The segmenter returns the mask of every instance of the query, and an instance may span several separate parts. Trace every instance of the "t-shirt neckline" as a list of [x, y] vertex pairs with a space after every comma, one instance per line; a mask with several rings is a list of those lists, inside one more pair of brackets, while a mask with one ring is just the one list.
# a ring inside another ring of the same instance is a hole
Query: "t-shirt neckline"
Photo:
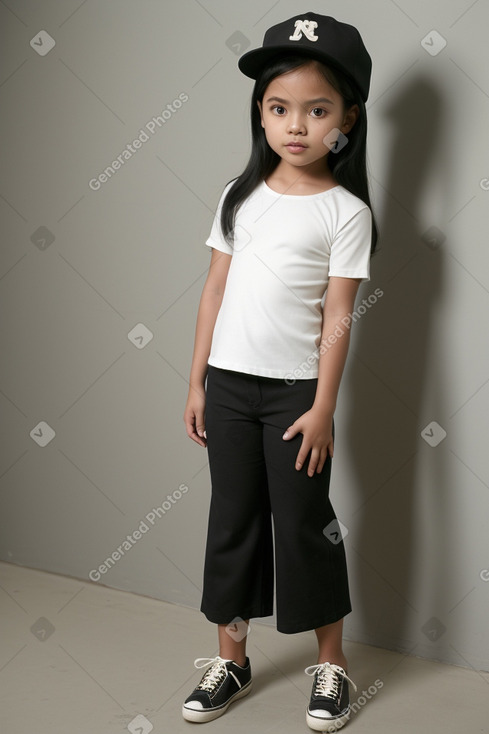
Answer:
[[263, 178], [262, 183], [263, 188], [275, 196], [280, 198], [297, 199], [305, 199], [305, 200], [317, 197], [323, 196], [343, 187], [339, 184], [335, 185], [335, 186], [320, 192], [313, 194], [300, 195], [290, 194], [282, 194], [274, 190], [268, 185]]

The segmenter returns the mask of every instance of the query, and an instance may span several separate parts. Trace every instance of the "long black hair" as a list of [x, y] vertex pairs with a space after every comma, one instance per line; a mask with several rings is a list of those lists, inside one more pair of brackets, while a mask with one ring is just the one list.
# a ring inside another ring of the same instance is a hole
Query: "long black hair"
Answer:
[[[255, 82], [251, 102], [251, 122], [252, 146], [250, 158], [246, 167], [239, 177], [235, 179], [224, 200], [221, 213], [221, 229], [226, 240], [232, 244], [236, 213], [239, 207], [261, 182], [271, 175], [281, 160], [279, 155], [269, 146], [261, 122], [261, 117], [257, 102], [261, 103], [267, 87], [274, 78], [305, 64], [311, 63], [311, 59], [300, 55], [280, 56], [262, 70]], [[372, 209], [369, 194], [366, 161], [367, 120], [365, 106], [358, 90], [343, 73], [315, 60], [318, 70], [342, 97], [345, 111], [355, 104], [359, 106], [359, 115], [348, 135], [348, 144], [341, 148], [337, 153], [328, 155], [328, 166], [337, 182], [362, 200]], [[375, 251], [378, 235], [376, 223], [372, 213], [372, 226], [371, 255]]]

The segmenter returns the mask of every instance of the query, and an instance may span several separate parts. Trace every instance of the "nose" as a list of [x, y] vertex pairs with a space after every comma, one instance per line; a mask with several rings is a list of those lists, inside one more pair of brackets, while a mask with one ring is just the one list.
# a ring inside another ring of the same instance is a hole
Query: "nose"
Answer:
[[292, 134], [305, 134], [305, 126], [301, 112], [290, 113], [288, 124], [288, 131]]

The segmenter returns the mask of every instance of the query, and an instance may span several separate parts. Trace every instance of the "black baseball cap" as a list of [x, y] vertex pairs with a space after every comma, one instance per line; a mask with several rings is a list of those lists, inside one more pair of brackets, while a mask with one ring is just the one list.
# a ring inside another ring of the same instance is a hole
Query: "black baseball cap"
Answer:
[[246, 52], [238, 61], [238, 67], [248, 77], [256, 79], [264, 66], [276, 56], [281, 56], [285, 53], [296, 53], [328, 64], [344, 73], [358, 88], [364, 103], [367, 99], [369, 90], [372, 62], [358, 30], [354, 26], [338, 21], [332, 17], [306, 12], [273, 26], [266, 31], [262, 47]]

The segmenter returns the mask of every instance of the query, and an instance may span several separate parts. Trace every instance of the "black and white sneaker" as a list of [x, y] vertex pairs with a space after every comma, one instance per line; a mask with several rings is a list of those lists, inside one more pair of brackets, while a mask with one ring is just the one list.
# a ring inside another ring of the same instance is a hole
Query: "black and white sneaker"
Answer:
[[306, 713], [306, 721], [308, 726], [315, 731], [328, 732], [335, 732], [347, 722], [350, 716], [350, 709], [348, 683], [351, 683], [356, 692], [357, 687], [347, 675], [344, 669], [337, 665], [327, 662], [311, 666], [305, 669], [305, 673], [314, 677], [311, 698]]
[[250, 692], [252, 684], [250, 660], [246, 657], [246, 664], [243, 668], [233, 661], [223, 659], [218, 656], [214, 658], [197, 658], [194, 663], [196, 669], [210, 666], [203, 676], [199, 684], [185, 701], [182, 708], [183, 718], [188, 721], [202, 723], [210, 721], [223, 715], [233, 701], [245, 696]]

